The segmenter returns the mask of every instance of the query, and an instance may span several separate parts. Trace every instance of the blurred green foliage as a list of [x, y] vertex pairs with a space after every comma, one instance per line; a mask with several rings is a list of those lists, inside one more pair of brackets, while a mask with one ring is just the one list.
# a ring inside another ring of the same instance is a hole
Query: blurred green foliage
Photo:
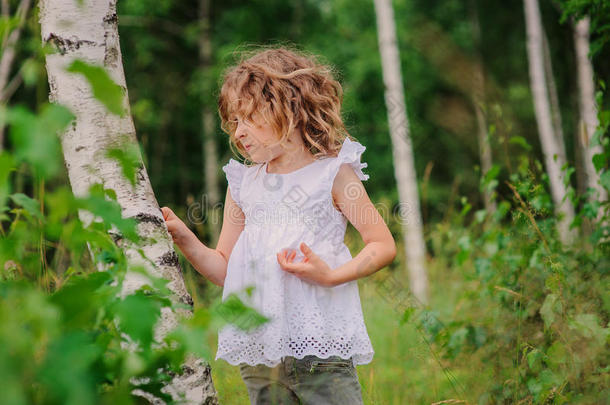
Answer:
[[[523, 152], [516, 157], [519, 164], [506, 183], [513, 193], [512, 199], [497, 199], [498, 210], [493, 213], [477, 209], [471, 222], [466, 215], [472, 207], [467, 198], [462, 200], [463, 209], [449, 221], [437, 224], [429, 236], [435, 256], [440, 256], [462, 281], [455, 309], [441, 318], [427, 309], [409, 316], [406, 320], [420, 326], [442, 357], [450, 360], [455, 367], [467, 361], [479, 362], [492, 372], [491, 380], [476, 400], [480, 403], [565, 403], [592, 404], [605, 403], [610, 396], [610, 381], [608, 371], [610, 332], [610, 300], [607, 293], [610, 289], [610, 202], [587, 201], [588, 194], [578, 197], [572, 192], [569, 197], [581, 207], [572, 225], [578, 227], [585, 221], [594, 220], [601, 209], [603, 216], [588, 238], [580, 238], [574, 246], [562, 246], [556, 233], [557, 219], [553, 212], [548, 183], [540, 162], [527, 154], [531, 146], [523, 144]], [[609, 138], [605, 137], [601, 140], [605, 152], [597, 157], [605, 168], [610, 160]], [[497, 187], [496, 172], [481, 180], [481, 189]], [[564, 167], [567, 173], [574, 168]], [[608, 112], [600, 110], [600, 116]]]
[[[171, 374], [179, 372], [187, 354], [194, 354], [209, 361], [212, 356], [205, 342], [207, 336], [230, 321], [245, 329], [255, 327], [268, 320], [233, 296], [226, 302], [217, 302], [206, 308], [198, 307], [190, 318], [180, 318], [179, 325], [165, 337], [161, 346], [152, 338], [163, 306], [174, 310], [188, 307], [173, 300], [166, 280], [153, 275], [146, 268], [130, 263], [124, 251], [114, 243], [112, 234], [144, 254], [136, 220], [123, 217], [115, 192], [101, 184], [93, 184], [85, 197], [75, 197], [66, 183], [48, 187], [63, 176], [58, 135], [72, 122], [74, 116], [67, 108], [54, 104], [44, 104], [36, 114], [23, 106], [5, 108], [11, 139], [12, 150], [0, 152], [0, 403], [5, 405], [48, 404], [133, 404], [141, 402], [131, 392], [136, 386], [172, 404], [171, 398], [160, 390]], [[136, 166], [141, 164], [137, 145], [123, 143], [106, 151], [106, 156], [117, 160], [125, 176], [132, 181]], [[150, 281], [134, 293], [120, 298], [126, 272], [138, 272]], [[35, 184], [33, 197], [12, 190], [19, 171]], [[87, 226], [78, 217], [80, 209], [92, 213], [96, 219]], [[109, 111], [121, 113], [108, 104]], [[99, 89], [99, 94], [107, 94], [107, 90]], [[148, 379], [143, 383], [136, 382], [140, 378]]]
[[[478, 0], [394, 0], [394, 6], [406, 100], [421, 196], [434, 295], [430, 307], [390, 312], [395, 303], [388, 296], [363, 295], [369, 328], [379, 355], [360, 377], [369, 403], [427, 403], [453, 397], [479, 403], [603, 403], [610, 397], [608, 375], [609, 269], [607, 228], [596, 227], [573, 247], [560, 246], [554, 230], [556, 222], [543, 166], [529, 87], [522, 2], [511, 4]], [[24, 82], [6, 106], [0, 106], [0, 125], [9, 127], [0, 161], [0, 391], [2, 404], [137, 403], [130, 393], [130, 378], [148, 376], [147, 389], [158, 394], [166, 376], [159, 368], [177, 371], [187, 351], [210, 360], [215, 330], [227, 321], [250, 328], [266, 320], [234, 297], [221, 304], [218, 292], [182, 260], [196, 306], [193, 317], [182, 321], [167, 338], [172, 349], [155, 347], [151, 338], [162, 306], [172, 305], [165, 281], [148, 275], [151, 284], [122, 300], [116, 296], [127, 271], [146, 271], [129, 263], [108, 232], [117, 230], [132, 243], [138, 243], [137, 222], [122, 218], [112, 190], [94, 184], [86, 198], [75, 198], [67, 185], [57, 134], [74, 118], [63, 106], [47, 104], [47, 82], [36, 11], [29, 16], [16, 49], [17, 59], [11, 73]], [[377, 41], [373, 2], [361, 0], [230, 1], [212, 2], [207, 32], [196, 11], [201, 3], [166, 0], [125, 0], [117, 2], [121, 47], [132, 113], [141, 147], [128, 143], [105, 151], [133, 184], [143, 159], [159, 202], [176, 205], [182, 219], [190, 196], [205, 195], [202, 110], [215, 110], [221, 71], [243, 44], [289, 42], [320, 55], [336, 68], [345, 92], [343, 113], [349, 131], [368, 148], [363, 157], [373, 181], [365, 185], [372, 199], [396, 208], [398, 203]], [[603, 80], [610, 74], [608, 51], [608, 0], [564, 0], [540, 2], [559, 98], [569, 162], [566, 168], [577, 213], [574, 226], [585, 228], [601, 209], [608, 219], [608, 202], [591, 202], [578, 174], [576, 74], [570, 18], [592, 15], [592, 55], [597, 82], [600, 125], [593, 139], [606, 150], [593, 160], [606, 190], [610, 187], [608, 164], [608, 97]], [[480, 174], [475, 115], [468, 84], [475, 61], [481, 60], [485, 81], [486, 115], [495, 165], [484, 177]], [[79, 61], [70, 69], [88, 80], [101, 103], [119, 115], [124, 92], [103, 69]], [[217, 125], [213, 134], [221, 163], [229, 159], [228, 139]], [[218, 363], [221, 396], [236, 389], [237, 380], [224, 380], [233, 370]], [[405, 280], [403, 250], [387, 271], [398, 280]], [[498, 209], [494, 214], [483, 210], [483, 190], [494, 191]], [[205, 65], [200, 58], [200, 38], [208, 32], [212, 56]], [[0, 19], [0, 38], [4, 41], [18, 20], [4, 15]], [[402, 224], [393, 217], [388, 221], [398, 244], [402, 245]], [[79, 208], [92, 212], [99, 219], [85, 226], [77, 216]], [[129, 351], [121, 344], [138, 341], [139, 351]], [[212, 236], [195, 229], [206, 243]], [[475, 22], [480, 26], [480, 39], [473, 32]], [[422, 339], [421, 348], [412, 343], [415, 337]], [[8, 1], [12, 11], [18, 2]]]

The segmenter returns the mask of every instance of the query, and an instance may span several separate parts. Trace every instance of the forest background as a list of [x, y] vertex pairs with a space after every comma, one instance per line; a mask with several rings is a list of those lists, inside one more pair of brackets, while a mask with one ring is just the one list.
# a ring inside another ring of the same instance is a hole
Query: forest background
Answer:
[[[591, 50], [599, 124], [594, 137], [604, 151], [594, 159], [603, 189], [610, 190], [608, 132], [610, 94], [605, 90], [610, 73], [610, 1], [539, 1], [551, 68], [567, 161], [567, 190], [576, 210], [573, 226], [579, 236], [574, 245], [564, 245], [558, 235], [531, 91], [523, 1], [394, 0], [393, 5], [405, 99], [420, 200], [430, 301], [423, 308], [412, 303], [404, 247], [390, 266], [359, 282], [365, 319], [376, 353], [373, 363], [357, 367], [366, 404], [443, 403], [605, 403], [610, 396], [608, 354], [610, 301], [608, 297], [609, 243], [607, 235], [608, 201], [590, 198], [579, 137], [581, 130], [573, 18], [591, 15]], [[172, 208], [208, 247], [215, 247], [226, 184], [221, 168], [234, 154], [220, 126], [216, 103], [222, 71], [233, 62], [233, 53], [249, 44], [294, 44], [335, 66], [345, 93], [343, 111], [348, 132], [367, 148], [362, 158], [372, 179], [364, 184], [373, 202], [379, 205], [399, 247], [405, 246], [388, 117], [379, 47], [374, 2], [361, 0], [225, 1], [122, 0], [117, 3], [118, 28], [129, 101], [142, 157], [158, 203]], [[142, 295], [127, 306], [68, 286], [72, 277], [95, 291], [109, 280], [86, 283], [100, 259], [122, 256], [100, 237], [117, 224], [126, 235], [130, 232], [115, 207], [105, 205], [102, 191], [80, 204], [71, 199], [58, 141], [51, 140], [71, 119], [50, 107], [37, 4], [33, 3], [23, 18], [10, 77], [3, 92], [2, 197], [2, 243], [0, 253], [0, 391], [5, 403], [104, 403], [110, 398], [131, 404], [125, 378], [150, 372], [163, 357], [179, 363], [178, 357], [142, 356], [137, 362], [110, 343], [122, 340], [113, 332], [100, 344], [100, 308], [135, 326], [140, 308], [148, 310], [146, 321], [127, 330], [149, 345], [162, 297], [153, 305]], [[214, 314], [206, 311], [218, 304], [222, 289], [206, 280], [179, 254], [180, 265], [196, 311], [207, 319], [175, 339], [204, 355], [215, 354]], [[247, 404], [247, 393], [236, 367], [208, 358], [220, 404]], [[476, 66], [481, 68], [486, 88], [482, 100], [493, 166], [484, 176], [481, 170], [477, 114], [469, 84]], [[18, 27], [20, 2], [4, 0], [3, 39]], [[95, 238], [77, 216], [77, 208], [86, 208], [105, 219]], [[363, 248], [357, 232], [350, 226], [346, 240], [353, 254]], [[88, 260], [84, 242], [100, 249], [100, 256]], [[72, 314], [71, 322], [49, 320], [56, 311]], [[108, 353], [121, 353], [113, 364], [99, 362]], [[125, 271], [126, 261], [112, 259], [108, 262]], [[69, 331], [86, 328], [91, 334], [76, 337]], [[485, 193], [493, 193], [494, 209], [485, 203]]]

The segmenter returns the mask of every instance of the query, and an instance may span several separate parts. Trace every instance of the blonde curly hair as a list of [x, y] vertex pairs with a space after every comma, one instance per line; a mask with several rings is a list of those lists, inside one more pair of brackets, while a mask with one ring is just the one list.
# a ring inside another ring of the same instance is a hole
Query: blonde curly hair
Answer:
[[253, 116], [260, 117], [269, 124], [277, 135], [280, 145], [284, 146], [288, 135], [295, 129], [300, 130], [306, 147], [316, 159], [325, 156], [336, 156], [345, 138], [352, 138], [346, 129], [341, 116], [341, 107], [343, 99], [343, 90], [339, 82], [333, 76], [334, 69], [328, 64], [321, 64], [316, 56], [284, 45], [277, 46], [267, 45], [235, 53], [240, 59], [237, 64], [226, 69], [222, 76], [222, 84], [218, 101], [218, 107], [221, 120], [221, 129], [229, 135], [231, 149], [235, 148], [248, 164], [249, 160], [242, 144], [236, 140], [237, 117], [254, 122]]

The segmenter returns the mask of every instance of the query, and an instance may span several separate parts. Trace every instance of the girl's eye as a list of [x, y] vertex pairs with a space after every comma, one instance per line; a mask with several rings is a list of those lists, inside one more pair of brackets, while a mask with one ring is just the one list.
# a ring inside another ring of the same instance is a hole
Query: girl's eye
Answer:
[[254, 123], [251, 121], [247, 119], [236, 119], [235, 123], [239, 123], [240, 121], [244, 124], [248, 126], [254, 126]]

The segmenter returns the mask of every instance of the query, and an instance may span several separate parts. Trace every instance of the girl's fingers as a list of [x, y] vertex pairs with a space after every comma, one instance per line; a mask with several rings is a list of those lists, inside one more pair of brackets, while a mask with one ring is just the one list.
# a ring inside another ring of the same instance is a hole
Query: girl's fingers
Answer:
[[284, 259], [285, 262], [292, 262], [293, 260], [296, 256], [296, 251], [290, 251], [289, 249], [285, 249], [278, 253], [278, 256]]
[[174, 214], [172, 210], [168, 207], [162, 207], [161, 209], [163, 216], [166, 221], [171, 218]]
[[283, 253], [279, 253], [277, 254], [278, 258], [278, 263], [279, 263], [282, 270], [287, 271], [289, 270], [287, 265], [289, 264], [286, 261], [286, 255], [284, 251]]
[[293, 272], [299, 269], [299, 267], [301, 263], [294, 263], [290, 262], [291, 258], [289, 258], [293, 255], [288, 256], [286, 252], [283, 252], [278, 254], [278, 261], [282, 269], [286, 271]]

